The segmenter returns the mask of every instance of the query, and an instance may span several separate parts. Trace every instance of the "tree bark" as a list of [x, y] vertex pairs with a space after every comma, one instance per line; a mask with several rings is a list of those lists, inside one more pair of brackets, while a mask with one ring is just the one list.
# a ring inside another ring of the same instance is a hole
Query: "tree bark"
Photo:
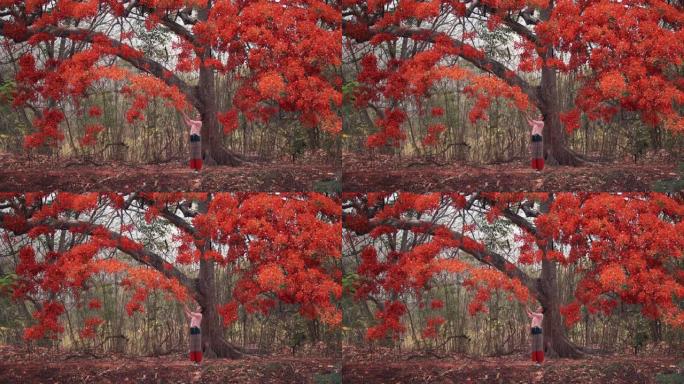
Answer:
[[[542, 113], [545, 125], [543, 131], [545, 157], [549, 163], [553, 164], [577, 166], [583, 162], [580, 157], [567, 147], [566, 133], [563, 128], [560, 119], [560, 106], [557, 85], [557, 70], [543, 63], [541, 76], [541, 81], [539, 89], [539, 107]], [[543, 61], [554, 58], [554, 51], [552, 46], [548, 45], [544, 47], [546, 51], [543, 55]], [[554, 7], [552, 2], [550, 6], [542, 11], [541, 19], [548, 20]]]
[[217, 118], [217, 112], [215, 82], [215, 74], [212, 68], [201, 66], [200, 70], [199, 85], [199, 96], [201, 103], [200, 111], [202, 122], [201, 134], [202, 138], [202, 152], [205, 156], [205, 160], [208, 164], [217, 163], [215, 164], [236, 166], [244, 163], [244, 159], [239, 155], [229, 150], [223, 146], [223, 132]]
[[[196, 106], [201, 113], [202, 123], [201, 133], [202, 139], [202, 151], [206, 164], [213, 164], [237, 166], [245, 162], [241, 156], [229, 150], [223, 146], [223, 132], [217, 118], [217, 95], [215, 87], [215, 71], [212, 67], [204, 65], [205, 59], [211, 58], [212, 52], [211, 47], [205, 45], [201, 56], [201, 60], [199, 72], [198, 93], [199, 102]], [[211, 2], [207, 2], [207, 7], [200, 9], [198, 13], [198, 20], [205, 21], [208, 19], [211, 8]]]
[[542, 261], [542, 272], [539, 281], [539, 300], [545, 310], [542, 327], [543, 328], [545, 349], [548, 348], [548, 355], [553, 356], [575, 358], [581, 357], [583, 353], [567, 338], [561, 316], [558, 295], [557, 274], [556, 276], [557, 266], [556, 261], [547, 260], [545, 257]]
[[[198, 289], [199, 293], [198, 302], [203, 311], [202, 324], [202, 341], [207, 357], [224, 357], [235, 359], [242, 357], [243, 354], [241, 350], [227, 341], [223, 336], [223, 327], [217, 309], [216, 293], [215, 270], [215, 264], [214, 260], [205, 259], [204, 253], [210, 246], [208, 239], [200, 257], [200, 269], [198, 279]], [[199, 203], [198, 211], [205, 213], [209, 205], [209, 201], [203, 201]]]
[[308, 137], [308, 141], [309, 149], [313, 152], [314, 152], [320, 148], [320, 132], [318, 128], [314, 127], [315, 128], [307, 129], [306, 132]]
[[217, 309], [216, 294], [216, 288], [214, 274], [215, 267], [213, 260], [205, 260], [203, 257], [200, 261], [199, 283], [198, 281], [200, 296], [199, 303], [203, 310], [202, 325], [202, 340], [207, 357], [225, 357], [235, 359], [242, 357], [242, 353], [238, 348], [227, 341], [223, 336], [223, 327]]
[[556, 70], [545, 67], [542, 71], [541, 91], [543, 104], [542, 111], [544, 122], [544, 127], [543, 132], [545, 157], [549, 163], [554, 164], [576, 166], [582, 164], [581, 158], [567, 146], [566, 134], [561, 124], [556, 85]]
[[[549, 249], [553, 249], [553, 240], [548, 237], [542, 260], [542, 269], [540, 278], [537, 281], [537, 298], [544, 309], [544, 316], [542, 324], [545, 350], [548, 348], [548, 354], [552, 357], [565, 357], [576, 358], [581, 357], [583, 353], [566, 336], [565, 329], [560, 312], [557, 277], [557, 262], [547, 258], [546, 254]], [[540, 210], [543, 213], [548, 213], [555, 197], [551, 194], [548, 199], [541, 203]]]

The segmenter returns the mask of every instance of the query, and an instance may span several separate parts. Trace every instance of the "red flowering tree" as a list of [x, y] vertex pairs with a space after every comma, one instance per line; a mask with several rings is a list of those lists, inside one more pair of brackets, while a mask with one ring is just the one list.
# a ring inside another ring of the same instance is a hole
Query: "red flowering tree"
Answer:
[[[239, 111], [249, 120], [267, 120], [276, 113], [289, 113], [297, 115], [304, 125], [335, 133], [341, 129], [341, 122], [334, 109], [341, 103], [341, 95], [334, 84], [333, 68], [340, 63], [340, 13], [323, 1], [231, 1], [183, 0], [163, 1], [95, 0], [25, 1], [3, 0], [0, 4], [0, 35], [10, 52], [19, 57], [13, 101], [16, 106], [30, 106], [35, 113], [34, 125], [37, 131], [26, 137], [25, 143], [28, 148], [57, 143], [64, 138], [59, 125], [65, 119], [59, 105], [70, 100], [79, 109], [79, 103], [98, 82], [111, 81], [123, 82], [125, 86], [116, 89], [133, 99], [126, 118], [131, 122], [144, 118], [142, 110], [152, 98], [162, 98], [179, 111], [193, 106], [201, 114], [203, 147], [219, 164], [239, 164], [240, 158], [222, 146], [223, 134], [232, 132], [237, 127]], [[172, 45], [165, 47], [174, 59], [166, 66], [152, 54], [146, 54], [143, 45], [145, 31], [141, 31], [143, 23], [147, 30], [164, 32], [173, 36]], [[218, 73], [231, 74], [237, 88], [231, 110], [218, 110], [215, 85]], [[90, 144], [103, 126], [95, 124], [86, 128], [85, 144]], [[90, 119], [97, 119], [101, 111], [89, 110]], [[198, 84], [193, 85], [187, 80], [192, 76], [199, 76]]]
[[[564, 324], [571, 325], [578, 321], [581, 309], [609, 314], [621, 303], [640, 305], [645, 316], [664, 320], [676, 326], [684, 327], [684, 272], [681, 268], [684, 254], [684, 198], [658, 194], [514, 194], [483, 193], [467, 196], [459, 194], [375, 194], [343, 196], [343, 223], [347, 250], [359, 255], [353, 292], [359, 300], [372, 300], [378, 304], [377, 324], [368, 330], [368, 338], [379, 338], [404, 332], [401, 316], [407, 311], [400, 298], [403, 294], [421, 295], [438, 274], [452, 274], [475, 294], [468, 308], [471, 314], [487, 310], [486, 303], [495, 289], [510, 293], [510, 298], [525, 303], [532, 297], [546, 308], [543, 325], [546, 344], [562, 357], [578, 356], [582, 352], [567, 339]], [[572, 303], [560, 303], [556, 275], [558, 266], [571, 266], [579, 279]], [[504, 223], [511, 230], [505, 240], [514, 245], [511, 252], [502, 252], [484, 236], [480, 224], [487, 221]], [[429, 320], [423, 335], [432, 336], [443, 320], [436, 316]], [[429, 308], [440, 309], [442, 302], [429, 302]]]
[[[340, 202], [319, 194], [142, 194], [54, 194], [5, 194], [0, 197], [0, 235], [19, 252], [14, 291], [15, 299], [29, 299], [38, 307], [34, 315], [37, 323], [24, 332], [27, 340], [55, 335], [63, 331], [60, 320], [65, 300], [74, 300], [93, 312], [81, 334], [87, 338], [102, 321], [97, 315], [100, 302], [81, 303], [84, 290], [90, 289], [89, 280], [99, 274], [124, 275], [121, 284], [132, 292], [126, 307], [129, 314], [144, 310], [144, 301], [151, 290], [160, 290], [180, 301], [195, 299], [204, 310], [202, 328], [210, 347], [218, 356], [239, 357], [242, 352], [223, 338], [223, 326], [236, 321], [239, 308], [251, 313], [258, 312], [267, 313], [279, 303], [297, 308], [302, 316], [335, 325], [341, 322], [341, 314], [336, 302], [341, 295], [340, 275], [335, 262], [340, 256]], [[215, 284], [215, 268], [228, 265], [236, 283], [227, 303], [216, 302], [217, 291], [224, 288]], [[161, 225], [161, 235], [170, 246], [163, 250], [146, 238], [142, 229], [146, 225]], [[197, 269], [197, 276], [188, 274]]]
[[[379, 114], [377, 124], [381, 130], [368, 138], [368, 146], [397, 144], [406, 138], [400, 126], [407, 120], [406, 103], [416, 106], [419, 114], [432, 114], [433, 120], [441, 118], [442, 110], [426, 111], [422, 101], [432, 94], [436, 85], [445, 81], [458, 81], [464, 88], [456, 90], [476, 99], [469, 116], [472, 122], [487, 118], [486, 109], [494, 98], [508, 99], [513, 107], [524, 111], [536, 107], [542, 112], [544, 121], [545, 151], [562, 164], [577, 164], [582, 160], [566, 146], [566, 136], [578, 127], [582, 111], [590, 120], [609, 120], [620, 111], [636, 112], [646, 123], [679, 132], [684, 131], [684, 118], [681, 113], [684, 102], [684, 80], [679, 69], [684, 61], [684, 7], [680, 2], [658, 1], [560, 0], [509, 1], [491, 0], [429, 0], [423, 1], [343, 0], [343, 32], [353, 50], [362, 55], [358, 77], [361, 86], [354, 100], [360, 108], [373, 107]], [[559, 73], [572, 73], [579, 85], [574, 107], [562, 108], [559, 102], [557, 82]], [[427, 145], [446, 127], [438, 123], [428, 128]], [[541, 75], [539, 86], [526, 74]], [[490, 45], [493, 39], [500, 43], [498, 47]]]

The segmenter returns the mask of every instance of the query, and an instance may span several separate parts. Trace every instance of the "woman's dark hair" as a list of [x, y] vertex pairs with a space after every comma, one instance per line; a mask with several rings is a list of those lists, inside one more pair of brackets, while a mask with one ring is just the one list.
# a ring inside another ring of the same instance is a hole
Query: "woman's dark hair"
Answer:
[[543, 306], [541, 306], [542, 310], [541, 313], [544, 314], [545, 314], [546, 310], [547, 309]]

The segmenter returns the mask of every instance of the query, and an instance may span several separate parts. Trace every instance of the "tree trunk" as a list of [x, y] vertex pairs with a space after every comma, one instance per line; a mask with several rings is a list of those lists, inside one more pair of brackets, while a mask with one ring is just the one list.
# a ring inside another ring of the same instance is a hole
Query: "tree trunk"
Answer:
[[[223, 336], [223, 327], [217, 309], [216, 294], [215, 271], [215, 262], [204, 258], [204, 251], [210, 247], [210, 243], [208, 241], [200, 257], [200, 265], [198, 285], [199, 295], [198, 301], [203, 310], [202, 325], [202, 341], [205, 351], [206, 357], [224, 357], [235, 359], [242, 357], [243, 354], [241, 350], [227, 341]], [[209, 205], [209, 201], [203, 201], [199, 203], [199, 211], [205, 213]]]
[[[575, 358], [583, 356], [581, 350], [568, 339], [565, 333], [565, 329], [560, 312], [559, 293], [557, 278], [557, 262], [552, 260], [547, 259], [546, 254], [547, 250], [553, 249], [553, 239], [547, 238], [547, 242], [542, 259], [542, 269], [540, 278], [537, 281], [538, 295], [538, 299], [544, 309], [544, 314], [542, 326], [544, 339], [545, 352], [552, 357], [566, 357]], [[554, 200], [554, 196], [552, 193], [548, 199], [541, 203], [540, 212], [544, 213], [548, 213]]]
[[313, 127], [311, 128], [306, 130], [308, 138], [308, 142], [309, 148], [310, 149], [312, 153], [319, 149], [320, 147], [320, 132], [318, 128], [317, 127]]
[[543, 328], [545, 349], [548, 348], [548, 354], [552, 356], [576, 358], [583, 356], [579, 348], [569, 341], [565, 333], [565, 328], [561, 318], [559, 301], [558, 296], [557, 275], [556, 274], [557, 266], [556, 262], [542, 258], [542, 271], [539, 283], [539, 287], [540, 295], [539, 300], [545, 310], [542, 327]]
[[[215, 164], [236, 166], [245, 163], [244, 159], [239, 155], [229, 150], [223, 146], [223, 132], [217, 118], [217, 109], [215, 83], [215, 73], [212, 68], [201, 65], [199, 73], [199, 98], [202, 104], [201, 110], [200, 110], [202, 122], [201, 134], [202, 138], [202, 152], [208, 165]], [[210, 58], [210, 49], [207, 48], [205, 56]]]
[[202, 325], [202, 340], [205, 351], [206, 357], [225, 357], [235, 359], [242, 357], [242, 352], [226, 340], [223, 336], [223, 327], [218, 313], [215, 293], [216, 291], [214, 275], [214, 260], [204, 260], [203, 257], [200, 261], [199, 288], [201, 298], [199, 303], [203, 310]]
[[650, 129], [648, 129], [648, 130], [650, 137], [650, 143], [654, 151], [655, 150], [656, 151], [662, 148], [661, 130], [659, 126], [657, 126]]
[[[555, 164], [577, 166], [583, 162], [579, 156], [567, 147], [566, 134], [562, 126], [560, 119], [560, 106], [557, 85], [557, 69], [544, 64], [542, 67], [542, 73], [539, 93], [539, 97], [542, 105], [539, 106], [543, 116], [545, 125], [543, 131], [545, 157], [550, 164]], [[554, 57], [554, 51], [552, 46], [548, 45], [544, 47], [546, 51], [543, 56], [544, 61]], [[553, 2], [549, 7], [543, 10], [541, 16], [542, 20], [548, 20], [553, 9]]]
[[560, 120], [560, 109], [557, 92], [557, 73], [555, 69], [547, 67], [542, 68], [541, 93], [541, 97], [543, 104], [541, 108], [545, 124], [543, 132], [544, 142], [544, 151], [548, 162], [552, 164], [568, 165], [575, 166], [579, 165], [583, 162], [578, 155], [567, 147], [566, 134]]

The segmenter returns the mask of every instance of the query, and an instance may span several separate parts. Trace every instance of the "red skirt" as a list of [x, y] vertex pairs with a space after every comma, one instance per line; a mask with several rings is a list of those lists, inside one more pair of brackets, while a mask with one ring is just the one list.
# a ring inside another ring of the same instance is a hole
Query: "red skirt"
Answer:
[[203, 356], [201, 351], [197, 352], [190, 352], [190, 360], [193, 362], [201, 363], [202, 359]]
[[531, 164], [532, 168], [538, 170], [543, 170], [544, 166], [544, 159], [542, 158], [534, 158], [533, 160], [532, 158]]
[[191, 159], [190, 162], [190, 168], [192, 169], [201, 170], [202, 166], [202, 159]]

